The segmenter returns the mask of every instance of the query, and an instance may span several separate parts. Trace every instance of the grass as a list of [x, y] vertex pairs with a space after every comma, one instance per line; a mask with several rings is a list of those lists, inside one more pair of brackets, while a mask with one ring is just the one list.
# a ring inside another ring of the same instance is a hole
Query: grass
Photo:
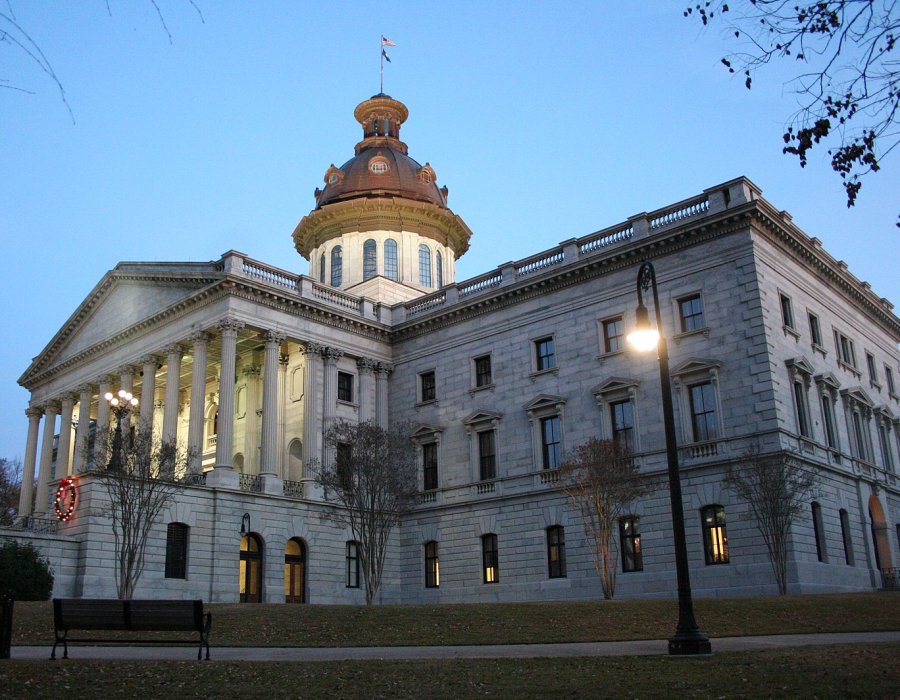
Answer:
[[373, 698], [425, 698], [432, 700], [490, 697], [495, 699], [548, 698], [894, 698], [900, 696], [900, 644], [815, 647], [718, 654], [711, 658], [691, 660], [660, 657], [406, 661], [327, 662], [319, 663], [277, 662], [3, 662], [0, 666], [0, 684], [5, 698], [26, 700], [96, 698], [267, 698], [351, 698], [358, 700]]
[[[632, 600], [587, 602], [420, 606], [337, 606], [208, 604], [213, 616], [212, 646], [302, 646], [306, 647], [498, 644], [604, 641], [666, 638], [673, 633], [678, 614], [676, 600]], [[711, 637], [826, 632], [851, 632], [900, 630], [900, 595], [892, 593], [701, 599], [694, 601], [697, 619], [703, 633]], [[13, 645], [49, 645], [53, 639], [52, 604], [19, 602], [14, 605]]]

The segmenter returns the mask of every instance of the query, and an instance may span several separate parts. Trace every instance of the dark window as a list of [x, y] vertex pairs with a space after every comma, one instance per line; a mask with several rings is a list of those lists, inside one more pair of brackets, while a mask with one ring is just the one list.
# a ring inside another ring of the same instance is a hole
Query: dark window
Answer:
[[707, 565], [724, 564], [729, 562], [728, 542], [726, 532], [724, 507], [717, 505], [710, 505], [701, 510], [705, 559]]
[[679, 300], [679, 305], [681, 324], [681, 332], [687, 332], [703, 328], [705, 324], [704, 320], [702, 299], [700, 295], [696, 294]]
[[552, 336], [535, 341], [536, 363], [536, 368], [538, 372], [556, 367], [554, 348], [554, 342]]
[[623, 349], [623, 321], [621, 317], [603, 321], [604, 353], [616, 352]]
[[[849, 518], [847, 511], [842, 508], [839, 512], [840, 518], [842, 537], [846, 564], [851, 566], [855, 565]], [[898, 526], [898, 535], [900, 535], [900, 526]]]
[[834, 333], [836, 350], [839, 361], [856, 369], [856, 362], [854, 345], [852, 340], [835, 329]]
[[439, 587], [439, 561], [438, 542], [430, 541], [424, 545], [425, 556], [426, 588], [435, 588]]
[[639, 518], [632, 516], [621, 518], [619, 524], [623, 571], [626, 572], [643, 571], [640, 525]]
[[495, 432], [492, 430], [478, 432], [479, 463], [480, 471], [480, 478], [482, 481], [496, 478]]
[[820, 347], [823, 345], [820, 326], [818, 317], [812, 313], [808, 313], [809, 324], [812, 343]]
[[541, 420], [542, 458], [544, 469], [554, 469], [558, 467], [561, 461], [560, 420], [558, 416], [552, 416]]
[[611, 403], [610, 408], [613, 439], [629, 452], [633, 452], [634, 442], [634, 426], [633, 405], [630, 400]]
[[498, 582], [499, 578], [498, 553], [498, 542], [496, 534], [487, 534], [482, 537], [483, 571], [483, 581], [485, 584]]
[[566, 577], [566, 561], [564, 527], [560, 526], [551, 526], [547, 531], [547, 542], [549, 578], [559, 578]]
[[690, 403], [694, 441], [698, 442], [717, 439], [718, 435], [714, 390], [711, 382], [707, 382], [690, 387]]
[[187, 525], [180, 523], [168, 523], [167, 530], [165, 572], [165, 578], [186, 579], [189, 528]]
[[889, 435], [887, 426], [883, 423], [879, 422], [878, 429], [880, 444], [882, 455], [883, 467], [889, 471], [893, 471], [894, 467], [892, 453], [890, 447]]
[[419, 272], [420, 284], [424, 287], [432, 287], [431, 262], [431, 255], [430, 250], [427, 245], [422, 244], [419, 248]]
[[885, 372], [885, 376], [888, 390], [891, 395], [895, 395], [896, 393], [892, 369], [886, 365], [884, 367]]
[[433, 490], [438, 488], [438, 470], [437, 447], [437, 443], [430, 443], [422, 445], [423, 463], [424, 491]]
[[364, 242], [363, 251], [363, 279], [367, 280], [376, 276], [377, 272], [377, 262], [376, 243], [374, 239], [370, 239]]
[[338, 443], [336, 447], [336, 470], [340, 486], [344, 489], [348, 489], [352, 487], [353, 476], [352, 453], [352, 446], [347, 443]]
[[331, 286], [338, 287], [342, 285], [342, 250], [341, 246], [335, 246], [331, 252]]
[[805, 388], [801, 382], [795, 382], [793, 385], [794, 395], [797, 417], [798, 431], [801, 436], [807, 438], [809, 437], [809, 425], [807, 412]]
[[324, 252], [323, 252], [320, 258], [319, 265], [319, 274], [320, 282], [325, 283], [326, 265], [326, 258]]
[[870, 382], [875, 383], [879, 382], [878, 381], [875, 360], [874, 356], [870, 353], [866, 352], [866, 358], [867, 366]]
[[338, 400], [346, 402], [353, 402], [353, 390], [354, 376], [351, 374], [343, 372], [338, 372], [337, 382], [338, 396]]
[[287, 542], [285, 552], [285, 603], [305, 603], [305, 547], [302, 541], [293, 538]]
[[872, 539], [874, 559], [875, 559], [875, 568], [881, 570], [881, 565], [878, 541], [878, 535], [876, 531], [876, 527], [874, 518], [870, 509], [869, 508], [870, 530]]
[[828, 396], [822, 396], [822, 401], [823, 423], [827, 445], [831, 448], [837, 448], [831, 401]]
[[475, 371], [476, 387], [482, 387], [492, 384], [492, 377], [491, 356], [489, 355], [475, 358]]
[[392, 239], [387, 239], [384, 244], [384, 276], [394, 281], [398, 281], [398, 266], [397, 243]]
[[437, 288], [439, 289], [443, 287], [442, 255], [440, 251], [436, 252], [435, 261], [436, 274]]
[[358, 543], [354, 541], [348, 541], [346, 545], [346, 588], [360, 588], [360, 569], [359, 550]]
[[823, 562], [827, 562], [827, 552], [821, 508], [820, 503], [813, 502], [811, 506], [815, 539], [818, 561]]
[[421, 401], [422, 402], [432, 401], [436, 399], [436, 379], [434, 370], [433, 371], [425, 372], [420, 375]]
[[789, 328], [794, 328], [794, 322], [791, 299], [787, 296], [781, 293], [780, 297], [780, 301], [783, 325]]
[[856, 446], [856, 457], [859, 459], [868, 461], [868, 453], [864, 436], [862, 417], [858, 411], [852, 411], [852, 421]]

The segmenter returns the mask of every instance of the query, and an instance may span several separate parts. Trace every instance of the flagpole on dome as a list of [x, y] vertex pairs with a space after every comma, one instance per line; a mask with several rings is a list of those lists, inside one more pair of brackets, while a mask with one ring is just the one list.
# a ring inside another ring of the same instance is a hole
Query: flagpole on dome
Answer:
[[380, 93], [383, 93], [383, 80], [384, 70], [383, 66], [385, 58], [389, 63], [391, 62], [389, 57], [386, 53], [385, 47], [390, 46], [392, 47], [397, 45], [395, 43], [388, 39], [383, 35], [381, 35], [381, 58], [380, 81]]

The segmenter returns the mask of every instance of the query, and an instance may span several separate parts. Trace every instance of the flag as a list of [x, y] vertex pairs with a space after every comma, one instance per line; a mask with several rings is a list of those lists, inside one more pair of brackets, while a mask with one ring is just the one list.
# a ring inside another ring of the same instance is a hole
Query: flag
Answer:
[[382, 46], [389, 46], [394, 47], [397, 45], [396, 44], [382, 35]]
[[390, 64], [392, 62], [384, 49], [382, 49], [382, 54], [383, 58], [387, 60]]

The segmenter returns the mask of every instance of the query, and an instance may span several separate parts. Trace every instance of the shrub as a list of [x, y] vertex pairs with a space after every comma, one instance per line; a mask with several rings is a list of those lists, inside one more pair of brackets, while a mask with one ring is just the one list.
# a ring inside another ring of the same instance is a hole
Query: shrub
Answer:
[[39, 550], [29, 543], [24, 544], [12, 539], [6, 539], [0, 546], [0, 600], [37, 601], [48, 600], [52, 595], [54, 576], [48, 560], [41, 556]]

